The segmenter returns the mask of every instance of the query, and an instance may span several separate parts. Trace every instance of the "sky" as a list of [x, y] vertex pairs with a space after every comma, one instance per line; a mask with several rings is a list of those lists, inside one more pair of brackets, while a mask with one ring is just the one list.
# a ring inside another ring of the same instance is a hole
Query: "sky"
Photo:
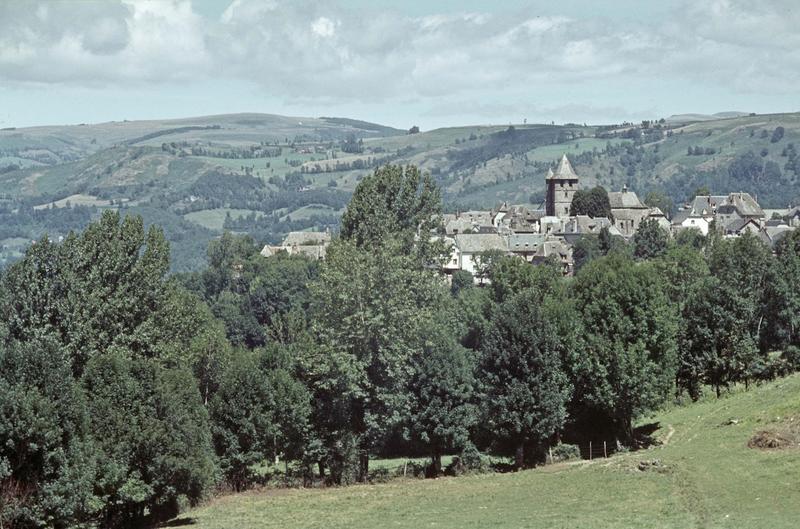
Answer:
[[800, 3], [795, 0], [618, 0], [614, 1], [428, 0], [132, 0], [74, 1], [1, 0], [0, 5], [0, 127], [87, 123], [129, 119], [159, 119], [239, 112], [259, 112], [297, 116], [342, 116], [406, 128], [416, 124], [425, 130], [444, 126], [544, 122], [601, 124], [664, 118], [673, 114], [736, 111], [765, 113], [800, 111]]

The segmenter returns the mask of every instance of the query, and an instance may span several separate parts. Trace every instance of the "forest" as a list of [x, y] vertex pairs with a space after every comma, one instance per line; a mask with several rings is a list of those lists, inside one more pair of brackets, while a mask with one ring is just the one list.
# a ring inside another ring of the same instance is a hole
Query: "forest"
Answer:
[[[507, 457], [509, 470], [542, 463], [549, 448], [561, 449], [585, 439], [606, 440], [619, 451], [638, 447], [637, 422], [663, 406], [769, 380], [800, 370], [800, 230], [782, 238], [774, 253], [753, 235], [729, 239], [686, 230], [673, 240], [653, 222], [644, 222], [631, 242], [610, 235], [586, 236], [576, 244], [576, 276], [564, 278], [557, 263], [534, 266], [519, 258], [495, 254], [484, 255], [486, 285], [480, 286], [463, 270], [446, 282], [439, 270], [447, 252], [435, 236], [441, 229], [442, 194], [431, 177], [412, 166], [380, 166], [358, 183], [324, 262], [286, 255], [264, 258], [252, 237], [227, 232], [208, 243], [206, 268], [196, 272], [170, 274], [170, 247], [157, 224], [146, 229], [142, 217], [110, 211], [58, 243], [44, 235], [0, 275], [0, 525], [4, 528], [149, 526], [215, 494], [248, 489], [279, 475], [286, 485], [332, 486], [376, 480], [378, 469], [370, 469], [371, 457], [424, 454], [431, 462], [423, 471], [428, 477], [485, 469], [488, 455]], [[449, 469], [442, 466], [443, 455], [458, 455]]]

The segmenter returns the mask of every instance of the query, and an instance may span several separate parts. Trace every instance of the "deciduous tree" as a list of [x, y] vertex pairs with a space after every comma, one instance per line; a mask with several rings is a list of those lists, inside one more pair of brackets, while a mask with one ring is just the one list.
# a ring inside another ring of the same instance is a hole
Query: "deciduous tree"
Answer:
[[485, 421], [493, 436], [510, 443], [514, 450], [516, 468], [524, 467], [526, 444], [541, 451], [563, 425], [566, 418], [566, 406], [571, 390], [568, 378], [562, 367], [562, 338], [558, 333], [558, 327], [550, 312], [541, 306], [542, 296], [533, 288], [519, 293], [498, 308], [482, 349], [480, 368], [486, 410]]

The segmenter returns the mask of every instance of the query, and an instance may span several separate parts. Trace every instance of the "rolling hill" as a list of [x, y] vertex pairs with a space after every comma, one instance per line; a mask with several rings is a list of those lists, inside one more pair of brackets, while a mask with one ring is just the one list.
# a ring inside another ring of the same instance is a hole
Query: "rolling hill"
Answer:
[[545, 170], [566, 151], [586, 186], [598, 184], [614, 190], [626, 185], [644, 196], [648, 191], [661, 191], [677, 203], [687, 200], [698, 186], [708, 186], [712, 192], [746, 191], [756, 195], [764, 207], [784, 207], [800, 198], [800, 159], [796, 151], [800, 141], [800, 114], [745, 115], [727, 113], [713, 116], [683, 115], [674, 120], [601, 126], [559, 125], [469, 126], [438, 129], [414, 134], [376, 124], [344, 118], [285, 117], [266, 114], [236, 114], [171, 120], [127, 121], [89, 125], [55, 126], [0, 130], [0, 263], [15, 259], [30, 241], [47, 233], [54, 238], [81, 227], [107, 207], [145, 215], [146, 222], [161, 222], [172, 244], [175, 271], [203, 267], [205, 245], [224, 229], [248, 233], [261, 242], [276, 242], [290, 230], [335, 228], [343, 207], [361, 177], [383, 163], [414, 163], [431, 173], [441, 187], [447, 208], [490, 207], [501, 201], [538, 205], [542, 201]]

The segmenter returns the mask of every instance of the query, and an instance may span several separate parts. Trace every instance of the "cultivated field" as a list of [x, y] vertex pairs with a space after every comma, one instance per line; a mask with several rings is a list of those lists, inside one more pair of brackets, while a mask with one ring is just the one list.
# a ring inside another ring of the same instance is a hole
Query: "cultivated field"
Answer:
[[[185, 214], [183, 217], [188, 220], [211, 230], [218, 231], [222, 231], [225, 219], [228, 214], [233, 218], [237, 218], [249, 215], [254, 212], [252, 210], [228, 208], [215, 208], [217, 209], [202, 210]], [[259, 216], [263, 214], [256, 212]]]
[[[433, 527], [438, 528], [696, 528], [797, 528], [800, 513], [800, 374], [760, 387], [664, 412], [655, 418], [660, 428], [653, 434], [664, 443], [659, 447], [605, 459], [553, 465], [518, 473], [429, 480], [399, 480], [388, 484], [323, 490], [279, 490], [248, 493], [217, 498], [173, 521], [170, 525], [190, 524], [197, 529], [220, 529], [252, 527], [315, 528]], [[783, 439], [793, 446], [774, 449], [748, 448], [748, 443], [757, 433], [765, 431], [761, 441]]]

